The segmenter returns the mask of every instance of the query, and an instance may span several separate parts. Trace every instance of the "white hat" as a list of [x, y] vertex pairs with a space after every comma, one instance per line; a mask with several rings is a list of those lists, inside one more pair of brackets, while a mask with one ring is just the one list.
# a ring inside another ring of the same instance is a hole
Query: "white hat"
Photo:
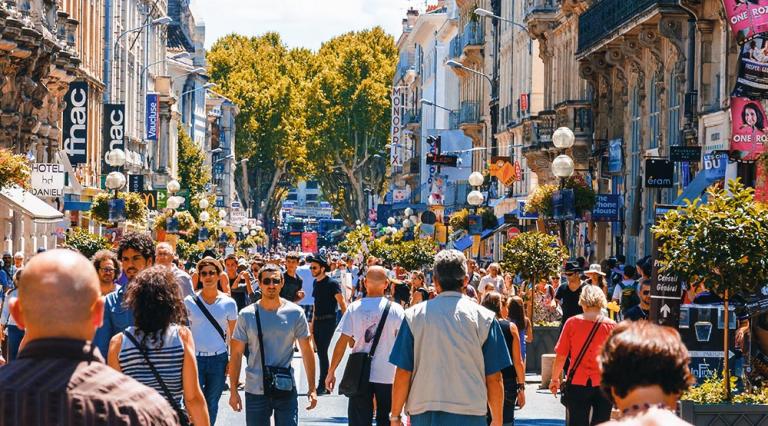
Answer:
[[591, 264], [585, 274], [594, 273], [604, 276], [606, 275], [606, 274], [602, 272], [602, 269], [600, 264]]

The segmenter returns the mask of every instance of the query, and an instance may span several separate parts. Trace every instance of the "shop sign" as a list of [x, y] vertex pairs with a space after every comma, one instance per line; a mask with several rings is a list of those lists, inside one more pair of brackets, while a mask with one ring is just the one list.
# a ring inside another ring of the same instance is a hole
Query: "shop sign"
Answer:
[[403, 132], [404, 126], [402, 118], [405, 107], [407, 94], [407, 88], [404, 86], [396, 86], [392, 88], [391, 103], [392, 103], [391, 116], [391, 141], [390, 164], [393, 168], [398, 166], [402, 166], [402, 159], [400, 156], [400, 148], [403, 144]]
[[142, 197], [148, 210], [158, 210], [158, 191], [154, 190], [149, 191], [143, 190], [138, 192]]
[[622, 139], [614, 139], [609, 142], [608, 173], [612, 175], [615, 174], [621, 174], [623, 166], [622, 145]]
[[704, 169], [708, 180], [713, 182], [717, 180], [721, 180], [725, 178], [728, 161], [728, 154], [725, 152], [712, 152], [703, 155], [704, 163]]
[[674, 163], [668, 160], [658, 159], [647, 159], [645, 163], [645, 188], [672, 188], [674, 180]]
[[108, 153], [114, 149], [120, 149], [125, 151], [125, 145], [124, 141], [125, 133], [125, 104], [105, 104], [103, 108], [102, 148], [102, 172], [106, 174], [117, 169], [109, 165], [106, 160]]
[[469, 215], [467, 221], [468, 219], [468, 231], [469, 235], [481, 235], [483, 230], [482, 216], [478, 215]]
[[159, 99], [157, 94], [147, 94], [146, 99], [146, 140], [157, 142], [158, 138], [159, 112]]
[[144, 175], [129, 175], [129, 192], [142, 192], [144, 188]]
[[702, 150], [701, 146], [670, 146], [670, 161], [675, 162], [699, 162], [701, 159], [701, 154]]
[[75, 166], [79, 164], [83, 164], [87, 162], [87, 133], [88, 111], [88, 85], [86, 82], [76, 81], [69, 84], [69, 88], [64, 98], [65, 104], [63, 114], [63, 151], [65, 151], [69, 159], [71, 165]]
[[621, 206], [622, 202], [621, 195], [615, 194], [596, 194], [596, 201], [591, 214], [591, 219], [596, 222], [616, 222], [620, 221]]
[[65, 172], [62, 165], [54, 163], [33, 163], [31, 167], [31, 187], [30, 192], [37, 197], [64, 197], [65, 176]]

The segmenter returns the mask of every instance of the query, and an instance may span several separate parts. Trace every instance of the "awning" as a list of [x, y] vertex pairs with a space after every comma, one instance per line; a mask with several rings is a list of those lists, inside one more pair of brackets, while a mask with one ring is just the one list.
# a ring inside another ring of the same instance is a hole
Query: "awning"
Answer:
[[31, 217], [33, 221], [40, 223], [57, 223], [65, 216], [60, 212], [42, 200], [31, 193], [17, 186], [13, 186], [4, 189], [0, 191], [0, 201], [4, 201], [9, 204], [13, 210], [20, 210], [26, 215]]
[[464, 252], [463, 251], [471, 247], [473, 242], [472, 236], [466, 236], [454, 242], [454, 249]]
[[709, 179], [707, 175], [706, 171], [701, 171], [696, 176], [683, 191], [681, 195], [677, 197], [672, 204], [677, 205], [685, 205], [685, 200], [692, 202], [697, 198], [701, 197], [704, 191], [716, 181], [714, 181]]

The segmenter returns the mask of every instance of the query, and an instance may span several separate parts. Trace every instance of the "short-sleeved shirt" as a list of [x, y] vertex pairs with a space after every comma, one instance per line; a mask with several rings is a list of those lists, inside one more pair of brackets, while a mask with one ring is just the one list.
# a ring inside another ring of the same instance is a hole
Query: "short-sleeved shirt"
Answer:
[[249, 350], [246, 369], [245, 392], [257, 395], [263, 395], [263, 377], [260, 354], [260, 344], [255, 313], [257, 308], [259, 311], [264, 340], [265, 365], [275, 367], [289, 368], [294, 354], [294, 340], [309, 337], [309, 329], [303, 309], [294, 303], [281, 299], [281, 306], [275, 311], [270, 311], [262, 308], [259, 303], [251, 304], [240, 311], [233, 334], [233, 338], [246, 344]]
[[563, 324], [570, 318], [576, 315], [583, 313], [583, 309], [578, 303], [583, 286], [583, 284], [575, 291], [571, 290], [568, 285], [562, 285], [558, 287], [554, 298], [560, 301], [563, 314], [562, 319]]
[[296, 302], [298, 292], [302, 289], [303, 281], [298, 275], [292, 276], [285, 272], [283, 275], [283, 287], [280, 293], [280, 297], [292, 302]]
[[632, 287], [635, 288], [635, 291], [638, 291], [638, 282], [634, 280], [624, 280], [619, 284], [615, 286], [612, 295], [612, 300], [616, 300], [621, 301], [622, 293], [623, 289]]
[[[575, 372], [572, 380], [572, 384], [585, 386], [590, 379], [593, 387], [600, 386], [601, 373], [597, 358], [604, 343], [608, 338], [617, 323], [602, 316], [600, 325], [590, 345]], [[566, 321], [555, 348], [556, 354], [560, 356], [570, 356], [572, 364], [570, 368], [573, 368], [573, 363], [581, 351], [594, 324], [594, 321], [590, 321], [578, 316], [576, 316]]]
[[296, 274], [302, 281], [302, 289], [304, 292], [305, 296], [299, 303], [303, 306], [312, 306], [314, 303], [313, 289], [314, 279], [311, 272], [309, 265], [304, 265], [297, 268]]
[[186, 298], [186, 297], [194, 294], [191, 276], [187, 273], [174, 265], [172, 269], [177, 281], [177, 282], [180, 287], [182, 298]]
[[644, 320], [648, 319], [649, 311], [642, 309], [640, 305], [636, 305], [626, 310], [624, 314], [624, 318], [633, 321]]
[[335, 315], [338, 304], [335, 296], [338, 294], [343, 294], [340, 283], [332, 279], [328, 276], [319, 281], [315, 281], [313, 291], [313, 295], [315, 302], [315, 309], [314, 313], [315, 317], [322, 316]]
[[[355, 342], [351, 353], [370, 352], [373, 340], [384, 310], [389, 301], [381, 296], [373, 298], [366, 298], [353, 302], [344, 314], [338, 327], [339, 332], [353, 338]], [[393, 347], [404, 316], [404, 311], [401, 306], [396, 303], [391, 303], [390, 310], [385, 321], [378, 345], [371, 364], [370, 381], [374, 383], [392, 384], [395, 373], [395, 367], [388, 359]]]
[[487, 292], [486, 286], [489, 284], [493, 285], [495, 291], [499, 292], [504, 293], [504, 281], [502, 276], [498, 275], [495, 278], [488, 275], [480, 279], [479, 286], [480, 291], [483, 293]]
[[[195, 295], [187, 296], [184, 301], [189, 317], [189, 323], [195, 345], [196, 352], [206, 353], [211, 355], [226, 352], [228, 348], [225, 341], [207, 318], [195, 301], [196, 293]], [[202, 303], [224, 332], [226, 338], [229, 329], [228, 321], [236, 321], [238, 312], [235, 300], [224, 293], [219, 293], [213, 304], [206, 303], [204, 299], [200, 297]]]

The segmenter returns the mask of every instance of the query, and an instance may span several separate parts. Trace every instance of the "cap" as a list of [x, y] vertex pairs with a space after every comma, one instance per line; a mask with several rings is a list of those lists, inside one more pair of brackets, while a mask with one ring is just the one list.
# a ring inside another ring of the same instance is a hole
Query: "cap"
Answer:
[[330, 267], [325, 257], [321, 255], [314, 255], [307, 258], [307, 262], [310, 263], [317, 263], [324, 267], [327, 271]]
[[575, 261], [570, 261], [565, 263], [565, 271], [566, 273], [573, 272], [582, 272], [583, 268], [579, 265], [579, 263]]

